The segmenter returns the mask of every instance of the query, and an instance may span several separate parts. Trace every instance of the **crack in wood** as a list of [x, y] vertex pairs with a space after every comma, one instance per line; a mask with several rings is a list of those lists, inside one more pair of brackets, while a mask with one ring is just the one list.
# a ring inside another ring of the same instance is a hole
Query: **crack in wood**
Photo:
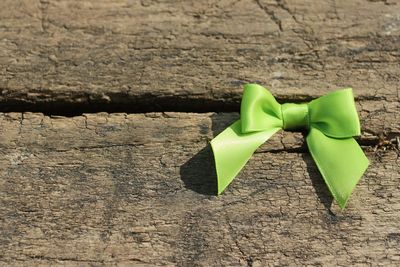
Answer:
[[283, 32], [282, 23], [280, 19], [275, 13], [274, 11], [269, 8], [267, 4], [263, 5], [260, 0], [254, 0], [258, 7], [269, 16], [269, 17], [277, 26], [279, 30], [279, 31]]
[[41, 12], [41, 18], [40, 16], [41, 24], [41, 28], [42, 32], [47, 33], [48, 31], [49, 26], [48, 23], [48, 13], [49, 0], [39, 0], [39, 8]]

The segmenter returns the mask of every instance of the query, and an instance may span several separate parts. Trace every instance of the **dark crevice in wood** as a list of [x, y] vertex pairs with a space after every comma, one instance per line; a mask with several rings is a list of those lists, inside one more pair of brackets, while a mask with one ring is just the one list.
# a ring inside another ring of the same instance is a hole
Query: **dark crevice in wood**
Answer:
[[[62, 94], [43, 89], [38, 92], [33, 92], [32, 96], [24, 94], [16, 94], [10, 95], [6, 94], [0, 95], [0, 112], [38, 112], [48, 115], [56, 115], [69, 117], [81, 115], [84, 113], [96, 113], [100, 112], [115, 113], [135, 113], [158, 112], [192, 112], [196, 113], [215, 112], [238, 112], [240, 108], [240, 103], [242, 95], [238, 93], [226, 93], [222, 95], [216, 95], [212, 92], [210, 96], [205, 95], [199, 96], [188, 94], [181, 95], [177, 94], [171, 95], [147, 93], [140, 93], [137, 95], [130, 95], [124, 92], [118, 92], [103, 94], [92, 94], [85, 92], [75, 92], [72, 94], [66, 93]], [[298, 103], [309, 102], [319, 96], [304, 94], [274, 94], [277, 101], [281, 103]], [[387, 99], [383, 96], [363, 95], [355, 96], [355, 101], [384, 101], [388, 102], [397, 101], [397, 99]]]
[[61, 100], [37, 102], [33, 102], [18, 100], [7, 100], [3, 102], [0, 101], [0, 112], [39, 112], [49, 116], [53, 115], [70, 117], [77, 116], [87, 113], [97, 113], [101, 112], [114, 113], [136, 113], [159, 112], [193, 112], [197, 113], [216, 112], [239, 112], [239, 103], [234, 103], [230, 102], [199, 99], [185, 99], [181, 97], [166, 97], [160, 98], [144, 96], [136, 99], [122, 98], [118, 101], [105, 102], [99, 101], [92, 101], [88, 99], [83, 102]]
[[[241, 96], [236, 94], [229, 95], [225, 98], [216, 98], [212, 99], [198, 98], [178, 95], [168, 96], [158, 96], [145, 94], [138, 96], [129, 96], [120, 93], [112, 95], [107, 95], [107, 98], [89, 95], [61, 96], [57, 98], [47, 98], [31, 100], [25, 97], [12, 98], [14, 97], [0, 99], [0, 112], [39, 112], [49, 116], [54, 115], [70, 117], [77, 116], [87, 113], [97, 113], [101, 112], [114, 113], [136, 113], [159, 112], [188, 112], [195, 113], [218, 112], [239, 112]], [[308, 95], [275, 95], [277, 101], [281, 103], [297, 103], [308, 102], [316, 98]], [[391, 101], [377, 97], [360, 96], [355, 99], [357, 101], [384, 101], [389, 102]]]

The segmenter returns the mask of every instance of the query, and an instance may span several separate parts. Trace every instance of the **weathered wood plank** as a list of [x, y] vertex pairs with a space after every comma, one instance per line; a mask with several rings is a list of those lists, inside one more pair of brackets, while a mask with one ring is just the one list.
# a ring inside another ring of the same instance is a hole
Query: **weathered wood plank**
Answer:
[[399, 1], [336, 0], [332, 1], [267, 1], [261, 0], [225, 1], [156, 1], [148, 0], [138, 1], [84, 0], [32, 1], [28, 0], [20, 1], [7, 0], [0, 2], [0, 103], [2, 109], [24, 109], [51, 111], [75, 108], [82, 110], [116, 111], [197, 110], [210, 111], [237, 109], [241, 94], [241, 84], [248, 82], [257, 82], [269, 87], [280, 99], [301, 101], [317, 96], [335, 88], [353, 86], [358, 99], [384, 99], [388, 101], [399, 101], [399, 96], [400, 6]]
[[[45, 141], [45, 149], [61, 149], [67, 147], [83, 148], [100, 146], [105, 144], [114, 145], [138, 144], [140, 145], [152, 142], [167, 142], [184, 141], [196, 134], [199, 128], [203, 137], [209, 141], [233, 122], [239, 118], [238, 113], [168, 113], [120, 114], [109, 114], [105, 113], [97, 114], [87, 114], [70, 118], [60, 117], [50, 117], [35, 113], [2, 113], [2, 118], [0, 130], [2, 134], [0, 141], [0, 147], [13, 148], [36, 144], [39, 149]], [[361, 123], [361, 135], [358, 139], [361, 145], [370, 146], [391, 142], [395, 144], [400, 133], [400, 103], [380, 101], [359, 101], [357, 105]], [[301, 148], [304, 144], [302, 134], [297, 132], [286, 132], [282, 131], [269, 140], [262, 151], [285, 150], [291, 150]], [[105, 135], [94, 132], [95, 126], [102, 127], [101, 132], [109, 129]], [[62, 129], [55, 131], [49, 131], [57, 121]], [[92, 127], [86, 118], [92, 118], [96, 124]], [[184, 129], [193, 133], [184, 132], [178, 137], [179, 129]], [[87, 127], [87, 130], [77, 132], [81, 127]], [[211, 131], [201, 129], [211, 128]], [[27, 136], [21, 138], [22, 133]], [[35, 123], [33, 129], [32, 121]], [[61, 133], [63, 138], [59, 139]]]
[[[345, 212], [340, 212], [332, 200], [308, 153], [289, 149], [282, 152], [265, 149], [256, 154], [224, 194], [218, 197], [212, 196], [214, 176], [212, 158], [206, 142], [221, 128], [229, 124], [237, 114], [210, 114], [160, 113], [127, 115], [123, 114], [94, 114], [70, 118], [60, 117], [53, 118], [33, 113], [9, 113], [0, 115], [0, 260], [1, 264], [48, 265], [52, 264], [81, 265], [124, 264], [128, 265], [233, 266], [298, 265], [331, 263], [335, 265], [364, 264], [398, 265], [400, 258], [399, 248], [400, 242], [400, 185], [399, 152], [393, 144], [375, 149], [364, 147], [372, 164], [356, 189]], [[380, 134], [371, 118], [388, 121], [385, 126], [398, 135], [398, 125], [386, 113], [372, 112], [366, 116], [361, 141], [365, 139], [365, 130], [369, 127]], [[284, 142], [294, 147], [299, 143], [292, 133], [286, 133]], [[270, 146], [281, 143], [279, 135], [271, 141]]]

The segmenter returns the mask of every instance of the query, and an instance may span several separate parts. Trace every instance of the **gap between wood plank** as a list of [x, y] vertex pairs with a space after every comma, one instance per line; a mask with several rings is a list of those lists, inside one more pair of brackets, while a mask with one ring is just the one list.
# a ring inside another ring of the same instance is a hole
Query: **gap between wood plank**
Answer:
[[[196, 113], [219, 112], [239, 112], [240, 108], [241, 95], [237, 94], [227, 96], [226, 99], [215, 99], [197, 98], [181, 96], [168, 96], [144, 95], [132, 97], [122, 94], [117, 94], [113, 96], [99, 97], [79, 94], [75, 96], [61, 96], [57, 99], [55, 96], [53, 100], [45, 99], [42, 101], [38, 98], [31, 100], [27, 97], [4, 99], [0, 100], [0, 112], [38, 112], [48, 116], [55, 115], [68, 117], [79, 116], [85, 113], [97, 113], [101, 112], [114, 113], [125, 113], [130, 114], [156, 112], [181, 112]], [[280, 103], [300, 103], [309, 102], [319, 96], [301, 95], [276, 95], [276, 100]], [[355, 98], [356, 103], [361, 102], [373, 101], [392, 102], [387, 100], [379, 98], [361, 96]]]

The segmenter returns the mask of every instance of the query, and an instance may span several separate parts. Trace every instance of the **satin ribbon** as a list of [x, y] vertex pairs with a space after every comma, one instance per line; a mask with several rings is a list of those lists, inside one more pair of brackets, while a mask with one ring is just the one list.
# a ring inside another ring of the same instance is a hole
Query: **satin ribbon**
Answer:
[[309, 130], [306, 139], [309, 150], [330, 191], [340, 207], [344, 209], [351, 193], [368, 166], [369, 162], [353, 136], [360, 135], [360, 125], [351, 88], [344, 89], [332, 92], [308, 103], [300, 104], [288, 103], [280, 105], [268, 90], [257, 84], [246, 84], [244, 90], [241, 105], [240, 119], [231, 125], [211, 141], [211, 146], [214, 154], [218, 183], [218, 194], [222, 193], [244, 166], [258, 147], [265, 142], [274, 134], [281, 129], [288, 130]]

